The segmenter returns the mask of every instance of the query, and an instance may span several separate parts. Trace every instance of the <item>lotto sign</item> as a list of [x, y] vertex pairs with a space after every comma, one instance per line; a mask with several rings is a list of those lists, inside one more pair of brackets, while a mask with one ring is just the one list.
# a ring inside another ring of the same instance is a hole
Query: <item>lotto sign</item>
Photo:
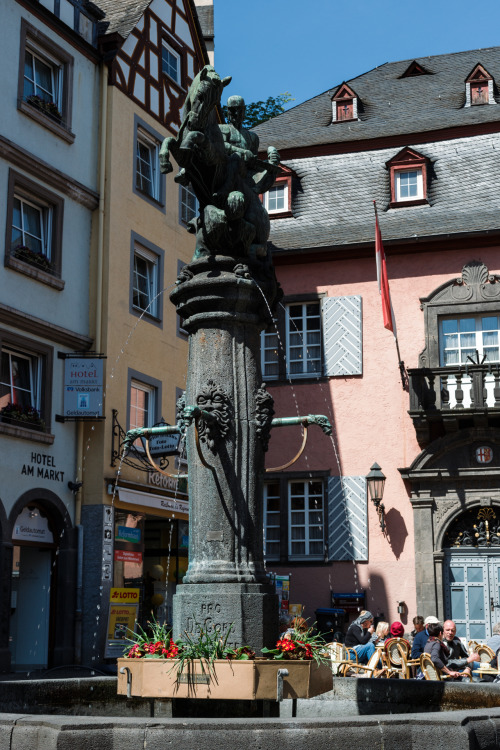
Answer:
[[489, 464], [493, 459], [493, 451], [490, 447], [486, 446], [481, 446], [476, 449], [475, 453], [476, 457], [476, 461], [481, 464]]
[[123, 550], [115, 550], [114, 557], [115, 561], [130, 562], [138, 564], [142, 564], [142, 553], [133, 551]]
[[124, 603], [126, 602], [134, 604], [138, 604], [139, 600], [140, 593], [140, 589], [136, 588], [111, 588], [110, 593], [110, 603]]

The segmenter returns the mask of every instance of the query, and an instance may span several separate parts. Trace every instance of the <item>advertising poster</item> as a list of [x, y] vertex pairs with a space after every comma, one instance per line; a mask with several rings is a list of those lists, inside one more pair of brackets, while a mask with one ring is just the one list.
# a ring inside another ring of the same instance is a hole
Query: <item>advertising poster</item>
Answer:
[[105, 658], [116, 658], [121, 657], [128, 643], [125, 639], [129, 630], [134, 631], [138, 608], [140, 589], [125, 588], [121, 589], [117, 588], [112, 588], [110, 594]]
[[275, 585], [275, 589], [278, 596], [279, 602], [279, 607], [281, 611], [286, 613], [288, 612], [289, 604], [290, 576], [285, 576], [275, 575], [274, 579]]

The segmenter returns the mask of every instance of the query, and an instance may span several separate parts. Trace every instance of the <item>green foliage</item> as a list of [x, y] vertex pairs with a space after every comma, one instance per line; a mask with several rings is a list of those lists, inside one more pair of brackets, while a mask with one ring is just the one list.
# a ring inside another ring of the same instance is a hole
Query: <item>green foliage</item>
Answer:
[[[285, 92], [273, 97], [268, 97], [266, 101], [253, 102], [246, 105], [246, 115], [243, 123], [243, 127], [250, 129], [284, 112], [286, 104], [294, 100], [289, 92]], [[224, 115], [227, 121], [227, 107], [223, 106]]]

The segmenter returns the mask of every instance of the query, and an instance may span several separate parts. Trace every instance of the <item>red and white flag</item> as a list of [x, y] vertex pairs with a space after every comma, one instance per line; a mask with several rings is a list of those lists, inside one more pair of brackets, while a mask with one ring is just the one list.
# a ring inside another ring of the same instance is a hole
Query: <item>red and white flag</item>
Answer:
[[377, 276], [379, 292], [382, 298], [382, 304], [384, 327], [393, 332], [395, 338], [397, 338], [397, 333], [395, 319], [391, 301], [387, 271], [386, 261], [378, 219], [375, 201], [374, 200], [375, 216], [376, 221], [375, 232], [375, 248], [376, 256]]

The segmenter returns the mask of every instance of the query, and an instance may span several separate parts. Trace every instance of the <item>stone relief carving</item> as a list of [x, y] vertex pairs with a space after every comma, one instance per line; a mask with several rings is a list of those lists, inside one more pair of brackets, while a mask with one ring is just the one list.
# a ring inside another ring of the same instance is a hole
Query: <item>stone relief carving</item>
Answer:
[[215, 446], [217, 439], [223, 438], [229, 433], [230, 419], [230, 408], [229, 399], [227, 395], [223, 390], [219, 388], [213, 380], [209, 380], [196, 398], [196, 403], [199, 408], [211, 414], [211, 420], [200, 418], [197, 425], [199, 437], [202, 442], [206, 444], [211, 451], [215, 452]]
[[264, 451], [267, 451], [269, 442], [272, 419], [274, 415], [274, 400], [270, 394], [265, 389], [266, 384], [262, 383], [261, 387], [256, 391], [255, 398], [255, 412], [256, 432], [263, 445]]

